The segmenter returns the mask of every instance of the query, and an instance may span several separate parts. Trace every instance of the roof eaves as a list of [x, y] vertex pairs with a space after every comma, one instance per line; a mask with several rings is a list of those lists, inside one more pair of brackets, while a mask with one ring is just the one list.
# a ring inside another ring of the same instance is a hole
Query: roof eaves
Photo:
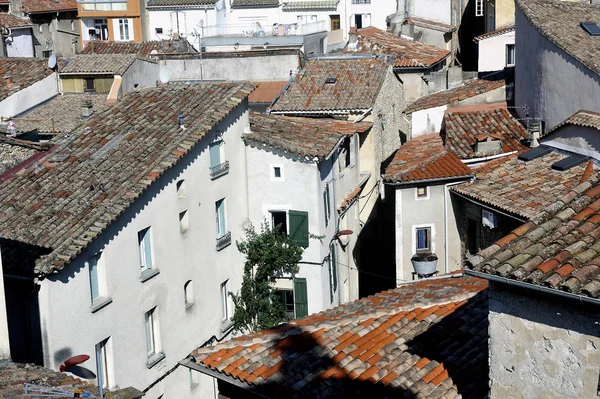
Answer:
[[455, 194], [479, 205], [483, 207], [520, 221], [525, 223], [529, 218], [527, 215], [519, 213], [515, 211], [502, 206], [500, 206], [489, 201], [484, 200], [477, 198], [473, 196], [459, 191], [455, 186], [450, 190]]
[[470, 175], [457, 176], [445, 177], [429, 179], [413, 180], [409, 181], [397, 181], [386, 179], [384, 179], [384, 184], [392, 186], [408, 186], [416, 184], [429, 183], [435, 183], [445, 181], [458, 181], [463, 180], [467, 181], [475, 178], [475, 175], [469, 174]]

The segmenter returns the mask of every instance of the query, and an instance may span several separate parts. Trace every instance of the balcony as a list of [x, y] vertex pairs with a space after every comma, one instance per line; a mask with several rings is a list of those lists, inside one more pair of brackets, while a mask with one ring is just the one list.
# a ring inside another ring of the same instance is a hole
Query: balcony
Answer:
[[229, 170], [229, 163], [230, 162], [226, 161], [214, 167], [210, 167], [210, 174], [211, 180], [214, 180], [222, 176], [227, 174]]
[[303, 24], [298, 23], [282, 24], [274, 24], [270, 26], [264, 26], [257, 22], [245, 24], [233, 24], [215, 25], [203, 27], [200, 32], [202, 37], [266, 37], [289, 36], [301, 36], [326, 31], [327, 29], [327, 22], [326, 20]]
[[216, 250], [219, 251], [228, 246], [231, 245], [231, 234], [232, 233], [228, 232], [227, 233], [217, 238], [216, 243]]

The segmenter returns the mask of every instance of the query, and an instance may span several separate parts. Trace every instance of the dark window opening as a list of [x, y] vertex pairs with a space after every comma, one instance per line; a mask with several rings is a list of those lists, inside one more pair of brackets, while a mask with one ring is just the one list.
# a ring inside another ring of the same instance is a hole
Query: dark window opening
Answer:
[[281, 177], [281, 168], [279, 167], [274, 167], [274, 177], [279, 178]]
[[85, 78], [85, 91], [95, 91], [95, 89], [94, 78]]
[[291, 290], [276, 289], [273, 294], [274, 294], [273, 300], [281, 304], [285, 312], [289, 319], [294, 319], [294, 302], [293, 291]]
[[155, 28], [156, 34], [162, 34], [163, 32], [163, 28]]
[[272, 226], [273, 230], [277, 231], [283, 235], [287, 235], [287, 213], [284, 211], [272, 211], [271, 214], [272, 222]]
[[357, 29], [362, 29], [363, 25], [362, 24], [362, 14], [355, 14], [355, 25]]

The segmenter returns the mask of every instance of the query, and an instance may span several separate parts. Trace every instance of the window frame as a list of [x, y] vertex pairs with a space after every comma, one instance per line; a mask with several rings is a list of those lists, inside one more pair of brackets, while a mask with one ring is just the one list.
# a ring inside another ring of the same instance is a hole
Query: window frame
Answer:
[[230, 320], [229, 308], [228, 297], [228, 292], [229, 278], [220, 284], [220, 289], [221, 311], [221, 323], [224, 323]]
[[[429, 225], [425, 225], [421, 226], [414, 226], [414, 253], [434, 253], [433, 232], [433, 226]], [[426, 233], [427, 247], [419, 248], [419, 231], [425, 231]]]
[[223, 198], [215, 202], [216, 226], [216, 238], [218, 239], [224, 237], [228, 232], [227, 226], [226, 205], [226, 198]]
[[110, 337], [108, 337], [95, 345], [96, 367], [96, 383], [98, 387], [105, 388], [110, 388], [109, 361], [108, 348]]
[[130, 28], [129, 19], [127, 18], [118, 18], [117, 21], [119, 37], [119, 41], [128, 41], [132, 40], [130, 32]]
[[[419, 201], [428, 200], [430, 199], [430, 187], [428, 186], [418, 186], [414, 188], [415, 192], [415, 201]], [[419, 189], [424, 189], [424, 194], [419, 194]]]
[[[507, 43], [506, 46], [505, 62], [505, 66], [510, 67], [515, 65], [516, 59], [516, 48], [515, 43]], [[510, 62], [511, 54], [511, 48], [512, 50], [512, 63]]]
[[276, 227], [274, 219], [274, 214], [284, 214], [285, 216], [285, 226], [284, 224], [285, 230], [285, 235], [288, 236], [289, 234], [289, 223], [288, 210], [276, 209], [269, 210], [269, 212], [271, 225], [271, 229], [274, 230]]
[[192, 280], [187, 280], [185, 284], [184, 285], [184, 297], [185, 305], [186, 309], [192, 306], [194, 303], [193, 284]]
[[180, 234], [182, 234], [186, 233], [189, 229], [189, 214], [188, 210], [184, 210], [180, 212], [179, 212], [178, 216], [179, 222]]
[[[84, 79], [83, 77], [84, 83], [84, 92], [94, 92], [96, 91], [95, 84], [95, 79], [92, 77], [85, 77]], [[91, 81], [91, 89], [89, 84]]]
[[475, 0], [475, 17], [480, 17], [484, 16], [484, 9], [485, 7], [484, 0]]
[[[277, 164], [269, 164], [270, 181], [277, 182], [281, 182], [285, 181], [284, 168], [283, 164], [279, 163], [275, 163]], [[276, 176], [275, 169], [279, 168], [280, 172], [280, 176]]]

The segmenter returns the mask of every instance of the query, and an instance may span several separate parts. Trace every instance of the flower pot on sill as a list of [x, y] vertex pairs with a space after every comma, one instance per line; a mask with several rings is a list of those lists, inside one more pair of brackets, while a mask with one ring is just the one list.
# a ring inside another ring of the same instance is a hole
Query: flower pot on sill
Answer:
[[438, 257], [433, 253], [417, 253], [411, 258], [411, 262], [415, 271], [419, 275], [429, 275], [435, 273], [438, 261]]

